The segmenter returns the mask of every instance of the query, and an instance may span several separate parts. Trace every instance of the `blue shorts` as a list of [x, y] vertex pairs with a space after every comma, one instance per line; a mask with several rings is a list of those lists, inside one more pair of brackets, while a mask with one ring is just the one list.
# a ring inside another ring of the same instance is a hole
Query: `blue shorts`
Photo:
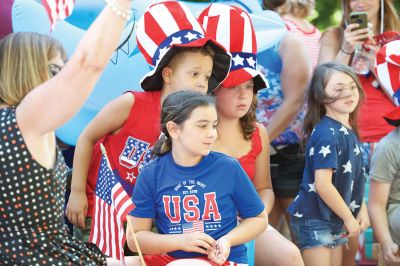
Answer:
[[330, 222], [323, 220], [317, 219], [299, 218], [291, 215], [290, 225], [293, 233], [294, 239], [297, 245], [301, 251], [312, 248], [321, 246], [325, 247], [334, 248], [340, 245], [346, 244], [348, 240], [345, 234], [342, 224], [338, 224], [334, 222]]

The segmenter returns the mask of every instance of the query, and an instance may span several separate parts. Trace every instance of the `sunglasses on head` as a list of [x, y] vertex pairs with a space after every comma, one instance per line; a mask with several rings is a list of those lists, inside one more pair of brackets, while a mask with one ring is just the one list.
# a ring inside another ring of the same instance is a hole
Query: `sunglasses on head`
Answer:
[[59, 73], [62, 68], [61, 66], [54, 64], [49, 64], [48, 68], [49, 68], [50, 75], [53, 77]]

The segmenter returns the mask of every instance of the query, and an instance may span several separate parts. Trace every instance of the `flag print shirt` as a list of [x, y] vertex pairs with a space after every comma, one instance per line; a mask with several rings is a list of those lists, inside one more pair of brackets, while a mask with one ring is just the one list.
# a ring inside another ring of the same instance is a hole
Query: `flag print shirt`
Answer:
[[[143, 168], [139, 175], [132, 198], [136, 208], [129, 214], [136, 217], [155, 219], [155, 223], [160, 234], [181, 234], [199, 231], [208, 234], [216, 240], [225, 235], [237, 226], [237, 214], [242, 218], [256, 217], [264, 210], [264, 205], [246, 174], [236, 159], [217, 152], [212, 152], [201, 160], [196, 166], [188, 167], [179, 166], [174, 161], [171, 153], [161, 156]], [[232, 246], [228, 260], [239, 263], [248, 263], [245, 245]], [[204, 254], [175, 251], [168, 254], [177, 258], [204, 257]]]
[[320, 219], [335, 222], [342, 223], [342, 221], [324, 202], [319, 196], [315, 186], [315, 171], [319, 169], [333, 169], [332, 182], [355, 217], [356, 217], [360, 209], [362, 203], [365, 179], [362, 164], [362, 155], [360, 149], [360, 144], [354, 132], [337, 121], [325, 115], [315, 127], [307, 144], [306, 151], [306, 163], [303, 175], [303, 179], [299, 193], [288, 209], [290, 214], [299, 218], [305, 218]]

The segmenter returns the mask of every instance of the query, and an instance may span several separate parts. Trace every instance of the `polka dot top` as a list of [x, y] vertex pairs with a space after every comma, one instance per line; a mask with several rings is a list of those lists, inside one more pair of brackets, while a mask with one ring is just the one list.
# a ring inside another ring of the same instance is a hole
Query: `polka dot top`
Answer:
[[16, 122], [15, 108], [2, 108], [0, 112], [0, 236], [0, 265], [105, 265], [105, 258], [93, 244], [80, 242], [71, 236], [64, 227], [64, 211], [63, 211], [67, 169], [61, 153], [57, 148], [57, 159], [53, 169], [46, 169], [34, 160], [26, 146]]

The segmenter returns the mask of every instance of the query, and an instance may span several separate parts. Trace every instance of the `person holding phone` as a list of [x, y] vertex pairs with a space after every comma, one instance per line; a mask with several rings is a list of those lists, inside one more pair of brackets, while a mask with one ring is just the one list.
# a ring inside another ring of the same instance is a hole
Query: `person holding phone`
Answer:
[[[340, 26], [327, 29], [323, 34], [321, 40], [321, 47], [319, 59], [319, 64], [334, 60], [351, 65], [357, 45], [359, 47], [365, 43], [373, 43], [376, 45], [364, 45], [370, 50], [366, 55], [369, 61], [369, 72], [364, 75], [358, 75], [365, 95], [365, 99], [361, 106], [358, 124], [360, 139], [363, 143], [361, 147], [363, 151], [363, 156], [367, 174], [369, 170], [369, 162], [370, 154], [376, 142], [377, 142], [395, 128], [385, 122], [383, 115], [396, 107], [380, 87], [378, 80], [375, 76], [373, 69], [374, 66], [375, 54], [380, 45], [379, 41], [383, 33], [393, 31], [400, 32], [400, 22], [392, 0], [342, 0], [343, 17]], [[348, 249], [344, 248], [343, 261], [342, 265], [355, 265], [355, 256], [358, 246], [357, 236], [350, 240]], [[361, 11], [366, 12], [368, 21], [372, 29], [364, 28], [359, 28], [359, 23], [350, 23], [349, 18], [351, 12]]]

